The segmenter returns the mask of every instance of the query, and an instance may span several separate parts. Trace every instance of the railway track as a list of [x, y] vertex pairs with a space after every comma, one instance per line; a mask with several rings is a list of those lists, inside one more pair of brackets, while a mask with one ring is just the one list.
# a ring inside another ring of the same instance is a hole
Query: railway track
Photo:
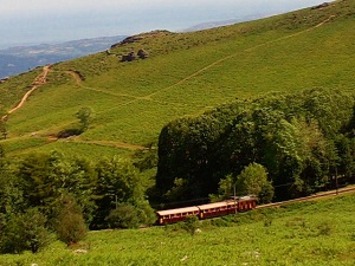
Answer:
[[312, 195], [304, 197], [294, 199], [290, 200], [272, 203], [257, 206], [255, 209], [260, 209], [267, 208], [278, 207], [292, 203], [309, 201], [321, 198], [332, 197], [343, 194], [351, 193], [355, 193], [355, 186], [350, 186], [352, 187], [346, 187], [341, 189], [328, 191], [322, 192]]

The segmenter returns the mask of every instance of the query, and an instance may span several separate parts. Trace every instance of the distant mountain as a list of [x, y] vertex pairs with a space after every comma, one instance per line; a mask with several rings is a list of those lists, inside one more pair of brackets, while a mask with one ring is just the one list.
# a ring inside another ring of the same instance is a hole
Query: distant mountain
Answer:
[[254, 20], [267, 17], [273, 15], [271, 14], [253, 14], [255, 15], [245, 16], [241, 18], [219, 21], [215, 21], [198, 24], [183, 30], [183, 32], [190, 32], [208, 29], [218, 27], [232, 25], [238, 23]]
[[0, 78], [2, 78], [24, 72], [37, 66], [54, 63], [83, 56], [105, 50], [111, 46], [111, 45], [120, 41], [128, 36], [118, 35], [120, 36], [106, 37], [102, 37], [90, 39], [85, 39], [77, 40], [56, 44], [44, 44], [28, 46], [18, 46], [0, 50]]

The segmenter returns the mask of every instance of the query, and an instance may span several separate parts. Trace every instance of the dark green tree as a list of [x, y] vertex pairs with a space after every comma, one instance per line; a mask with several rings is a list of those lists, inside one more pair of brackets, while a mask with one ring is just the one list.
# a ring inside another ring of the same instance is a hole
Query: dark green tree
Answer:
[[58, 212], [57, 216], [54, 221], [54, 226], [58, 239], [62, 241], [68, 245], [68, 246], [76, 243], [84, 239], [87, 233], [87, 227], [84, 220], [82, 212], [79, 206], [73, 197], [69, 195], [63, 195], [61, 199], [59, 199], [58, 204]]
[[50, 154], [32, 154], [24, 158], [19, 165], [17, 175], [21, 181], [22, 190], [26, 192], [25, 199], [29, 206], [38, 207], [47, 215], [49, 219], [53, 218], [56, 206], [55, 205], [58, 199], [67, 194], [72, 195], [83, 211], [86, 220], [90, 222], [96, 207], [94, 202], [95, 196], [93, 192], [96, 185], [96, 176], [93, 168], [85, 161], [74, 158], [66, 158], [61, 154], [57, 152], [53, 152]]
[[138, 210], [136, 207], [130, 204], [126, 203], [120, 203], [116, 208], [110, 211], [110, 213], [106, 218], [110, 228], [138, 228], [141, 223]]
[[93, 120], [93, 110], [89, 107], [82, 107], [75, 115], [78, 120], [79, 120], [80, 126], [81, 131], [86, 131], [89, 127]]
[[146, 199], [145, 194], [144, 180], [142, 180], [142, 176], [138, 170], [134, 167], [130, 161], [124, 160], [117, 157], [109, 159], [105, 159], [97, 163], [97, 168], [96, 168], [98, 179], [95, 195], [99, 196], [96, 202], [99, 210], [96, 213], [95, 219], [92, 224], [92, 228], [104, 228], [108, 226], [107, 219], [106, 219], [115, 208], [116, 210], [119, 205], [124, 204], [123, 206], [129, 205], [142, 211], [143, 213], [140, 217], [139, 222], [142, 224], [150, 224], [153, 211], [150, 207]]
[[46, 217], [35, 208], [32, 208], [27, 210], [24, 214], [14, 214], [10, 215], [7, 219], [3, 219], [2, 225], [2, 229], [0, 232], [0, 251], [3, 253], [21, 253], [24, 251], [29, 250], [35, 253], [50, 243], [53, 239], [53, 238], [50, 232], [46, 227]]
[[267, 172], [265, 168], [261, 165], [256, 163], [252, 163], [245, 168], [237, 177], [236, 184], [237, 190], [237, 194], [242, 196], [247, 195], [255, 195], [259, 197], [259, 200], [263, 202], [263, 203], [271, 201], [273, 196], [273, 188], [271, 183], [268, 179]]

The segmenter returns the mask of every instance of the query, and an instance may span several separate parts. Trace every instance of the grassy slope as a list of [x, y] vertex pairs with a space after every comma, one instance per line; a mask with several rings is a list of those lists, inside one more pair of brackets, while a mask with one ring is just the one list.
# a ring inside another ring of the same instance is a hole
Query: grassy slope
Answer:
[[[293, 204], [283, 208], [254, 211], [227, 218], [238, 222], [229, 222], [225, 220], [204, 221], [201, 226], [202, 233], [192, 236], [175, 226], [134, 230], [91, 232], [85, 241], [73, 249], [69, 249], [57, 242], [41, 253], [34, 255], [27, 253], [23, 255], [0, 255], [0, 265], [29, 265], [33, 262], [43, 266], [48, 265], [172, 265], [290, 265], [354, 265], [355, 255], [355, 214], [354, 210], [355, 194], [345, 196], [339, 196], [338, 198], [306, 203]], [[87, 254], [76, 255], [73, 251], [79, 247], [88, 250]]]
[[[355, 31], [354, 1], [341, 1], [324, 9], [312, 10], [308, 9], [268, 19], [194, 33], [175, 34], [163, 32], [142, 35], [143, 39], [135, 43], [117, 47], [111, 51], [111, 55], [103, 53], [56, 65], [49, 76], [49, 83], [34, 94], [24, 108], [13, 114], [8, 122], [10, 138], [25, 136], [35, 132], [42, 136], [53, 134], [75, 122], [74, 113], [82, 106], [90, 106], [95, 110], [96, 119], [89, 131], [76, 139], [82, 142], [103, 140], [137, 144], [145, 144], [156, 140], [162, 126], [173, 119], [186, 115], [196, 115], [219, 104], [231, 101], [235, 98], [245, 98], [256, 97], [272, 91], [293, 91], [309, 88], [321, 87], [353, 90], [355, 82], [353, 54], [355, 50], [353, 38]], [[119, 62], [116, 55], [129, 52], [133, 47], [136, 51], [142, 47], [150, 53], [150, 59], [126, 63]], [[14, 140], [3, 143], [6, 149], [16, 154], [28, 151]], [[76, 82], [67, 70], [76, 70], [86, 77], [85, 81]], [[58, 150], [70, 146], [68, 142], [55, 144]], [[78, 152], [85, 153], [84, 142]], [[48, 150], [45, 144], [38, 148]], [[103, 148], [96, 154], [106, 153]], [[88, 145], [87, 149], [93, 150], [93, 145]]]

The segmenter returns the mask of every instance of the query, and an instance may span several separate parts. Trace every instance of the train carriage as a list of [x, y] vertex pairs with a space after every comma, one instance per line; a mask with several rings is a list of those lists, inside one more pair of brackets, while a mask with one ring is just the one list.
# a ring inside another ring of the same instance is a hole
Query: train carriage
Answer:
[[201, 205], [196, 207], [200, 208], [200, 213], [199, 218], [202, 219], [214, 217], [219, 216], [227, 215], [235, 212], [237, 204], [234, 202], [222, 201], [224, 202], [219, 202]]
[[236, 197], [235, 199], [224, 201], [183, 208], [164, 210], [156, 212], [157, 216], [157, 224], [162, 225], [186, 220], [187, 217], [191, 216], [195, 216], [200, 219], [204, 219], [227, 215], [232, 214], [238, 212], [242, 212], [254, 209], [257, 203], [257, 198], [254, 196], [246, 196], [242, 197]]
[[257, 200], [255, 196], [243, 196], [245, 197], [240, 197], [238, 200], [238, 212], [242, 212], [254, 209], [256, 206]]
[[157, 223], [161, 225], [171, 223], [187, 220], [185, 219], [189, 216], [198, 216], [200, 212], [199, 208], [194, 206], [195, 207], [190, 207], [174, 209], [158, 211], [156, 212], [158, 219]]

